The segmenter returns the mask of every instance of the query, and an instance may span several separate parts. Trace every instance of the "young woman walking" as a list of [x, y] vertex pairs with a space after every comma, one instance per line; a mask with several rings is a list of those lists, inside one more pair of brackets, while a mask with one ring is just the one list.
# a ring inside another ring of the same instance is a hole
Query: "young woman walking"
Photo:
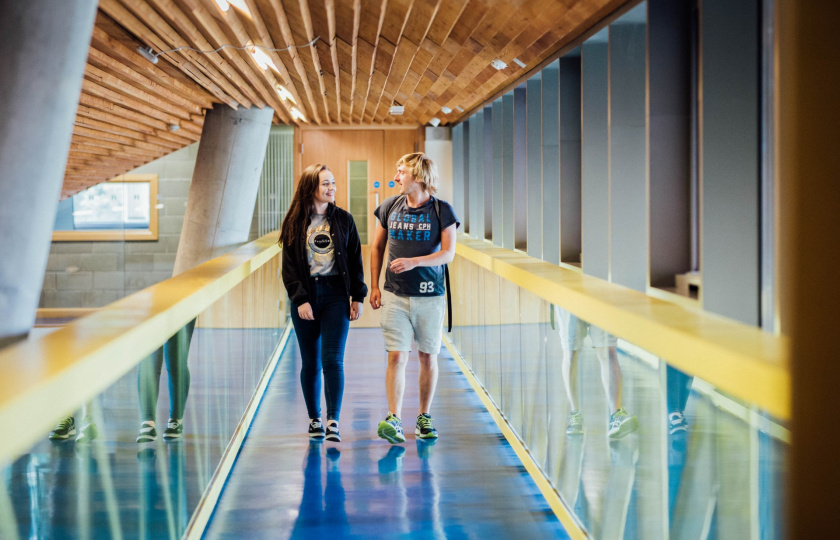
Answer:
[[[280, 240], [282, 247], [282, 277], [292, 304], [291, 316], [297, 337], [302, 361], [300, 380], [309, 419], [309, 437], [341, 441], [338, 426], [344, 386], [343, 358], [349, 323], [361, 316], [367, 289], [364, 280], [360, 240], [352, 215], [335, 205], [335, 178], [326, 165], [314, 164], [306, 168], [301, 176], [287, 215], [282, 224]], [[322, 371], [327, 410], [326, 430], [322, 422], [320, 404]]]

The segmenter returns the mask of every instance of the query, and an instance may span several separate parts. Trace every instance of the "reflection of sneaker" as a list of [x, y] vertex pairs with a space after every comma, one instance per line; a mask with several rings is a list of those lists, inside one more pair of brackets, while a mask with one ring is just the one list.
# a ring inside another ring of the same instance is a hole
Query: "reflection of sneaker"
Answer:
[[405, 452], [405, 448], [401, 446], [392, 446], [389, 450], [385, 457], [381, 458], [378, 462], [379, 474], [385, 474], [392, 473], [402, 469], [402, 459]]
[[341, 455], [340, 450], [336, 447], [331, 447], [326, 450], [327, 468], [327, 472], [339, 472], [339, 462]]
[[339, 442], [341, 441], [341, 439], [337, 420], [329, 420], [326, 429], [326, 440], [330, 441]]
[[391, 413], [389, 413], [388, 417], [379, 423], [377, 432], [380, 437], [386, 439], [392, 444], [404, 443], [405, 439], [400, 419]]
[[635, 415], [628, 414], [622, 407], [610, 416], [609, 431], [609, 437], [615, 439], [621, 438], [637, 430], [638, 428], [638, 421]]
[[566, 430], [567, 435], [583, 435], [583, 421], [582, 414], [580, 410], [576, 410], [569, 413], [569, 419], [568, 424]]
[[433, 446], [436, 444], [438, 439], [434, 438], [426, 439], [421, 439], [417, 438], [416, 441], [416, 446], [419, 459], [428, 459], [431, 455]]
[[311, 420], [308, 431], [310, 438], [325, 438], [325, 431], [320, 419]]
[[168, 440], [180, 438], [183, 433], [183, 428], [182, 421], [170, 418], [167, 424], [167, 428], [165, 430], [163, 434], [163, 438]]
[[144, 447], [137, 451], [137, 459], [142, 463], [153, 463], [156, 456], [156, 449], [153, 447]]
[[98, 431], [95, 425], [89, 417], [84, 417], [80, 430], [76, 438], [76, 443], [85, 444], [90, 442], [98, 437]]
[[58, 422], [49, 435], [49, 440], [65, 440], [76, 434], [76, 427], [74, 417], [68, 416]]
[[614, 440], [609, 443], [611, 461], [614, 467], [634, 467], [637, 463], [639, 454], [638, 449], [631, 438], [626, 441], [620, 441]]
[[415, 434], [422, 439], [435, 439], [439, 436], [433, 425], [433, 419], [428, 413], [422, 413], [417, 417]]
[[157, 433], [153, 422], [149, 421], [145, 421], [141, 423], [141, 424], [138, 436], [137, 435], [136, 442], [139, 443], [143, 443], [152, 442], [156, 439]]
[[668, 415], [669, 430], [669, 434], [674, 434], [679, 431], [687, 431], [687, 420], [683, 412], [673, 412]]

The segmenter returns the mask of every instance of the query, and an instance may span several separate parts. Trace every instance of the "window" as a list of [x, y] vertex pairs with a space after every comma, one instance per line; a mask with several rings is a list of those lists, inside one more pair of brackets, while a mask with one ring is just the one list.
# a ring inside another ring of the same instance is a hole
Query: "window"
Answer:
[[53, 241], [145, 241], [158, 239], [157, 192], [157, 175], [124, 175], [94, 186], [60, 203], [53, 235]]

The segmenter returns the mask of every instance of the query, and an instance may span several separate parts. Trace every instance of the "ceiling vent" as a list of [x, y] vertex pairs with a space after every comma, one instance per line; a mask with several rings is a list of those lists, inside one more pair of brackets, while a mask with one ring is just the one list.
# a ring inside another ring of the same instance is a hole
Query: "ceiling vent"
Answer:
[[404, 112], [404, 106], [395, 104], [390, 107], [390, 114], [395, 116], [402, 115]]
[[452, 109], [448, 107], [441, 107], [441, 112], [445, 114], [448, 114], [452, 112]]

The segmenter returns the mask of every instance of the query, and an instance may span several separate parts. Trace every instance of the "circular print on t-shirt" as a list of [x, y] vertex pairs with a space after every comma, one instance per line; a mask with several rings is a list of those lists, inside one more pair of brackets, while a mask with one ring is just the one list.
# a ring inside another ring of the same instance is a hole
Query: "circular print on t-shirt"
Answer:
[[328, 227], [321, 225], [310, 231], [308, 237], [308, 243], [311, 250], [317, 254], [329, 254], [333, 249], [333, 244], [331, 235]]

